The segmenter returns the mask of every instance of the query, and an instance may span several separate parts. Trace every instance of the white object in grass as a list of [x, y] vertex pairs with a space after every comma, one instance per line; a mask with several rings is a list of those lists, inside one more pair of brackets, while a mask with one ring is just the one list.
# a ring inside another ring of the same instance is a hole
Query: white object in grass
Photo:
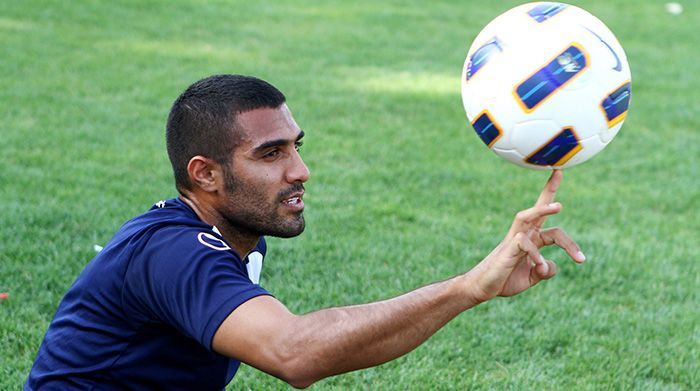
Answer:
[[665, 4], [665, 8], [667, 12], [673, 15], [678, 15], [682, 13], [683, 11], [683, 7], [680, 3], [674, 2], [670, 2]]

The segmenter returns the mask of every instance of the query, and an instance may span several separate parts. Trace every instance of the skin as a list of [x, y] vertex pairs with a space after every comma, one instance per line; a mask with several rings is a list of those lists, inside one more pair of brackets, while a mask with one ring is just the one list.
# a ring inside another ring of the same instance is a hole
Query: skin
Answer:
[[[231, 157], [228, 166], [224, 167], [212, 159], [199, 155], [191, 158], [187, 168], [194, 189], [182, 190], [181, 199], [194, 209], [202, 220], [217, 227], [232, 248], [243, 258], [254, 248], [262, 235], [289, 237], [299, 235], [304, 230], [303, 207], [303, 183], [307, 181], [310, 174], [298, 151], [303, 133], [294, 120], [288, 107], [284, 104], [277, 109], [263, 108], [242, 113], [237, 116], [240, 140]], [[286, 203], [291, 198], [298, 198], [300, 202], [296, 204]]]
[[[582, 263], [585, 258], [574, 241], [560, 228], [542, 229], [547, 216], [559, 213], [563, 207], [553, 199], [564, 174], [554, 171], [533, 207], [518, 213], [504, 239], [487, 257], [466, 273], [415, 290], [391, 299], [367, 304], [326, 309], [303, 315], [292, 314], [281, 302], [270, 296], [260, 296], [243, 303], [227, 317], [213, 336], [213, 349], [220, 354], [235, 358], [281, 379], [298, 388], [304, 388], [326, 377], [387, 362], [414, 349], [460, 313], [494, 297], [515, 295], [556, 274], [556, 263], [542, 258], [539, 249], [553, 244], [564, 249], [575, 262]], [[187, 169], [195, 187], [181, 196], [205, 222], [217, 226], [233, 249], [243, 256], [253, 249], [261, 234], [270, 234], [271, 225], [290, 237], [303, 231], [303, 202], [290, 205], [284, 202], [292, 196], [302, 197], [303, 184], [310, 176], [298, 152], [297, 143], [303, 134], [285, 104], [275, 109], [258, 109], [240, 114], [238, 118], [244, 141], [234, 149], [228, 182], [225, 170], [215, 162], [202, 156], [193, 157]], [[253, 226], [249, 219], [255, 215], [264, 222]]]

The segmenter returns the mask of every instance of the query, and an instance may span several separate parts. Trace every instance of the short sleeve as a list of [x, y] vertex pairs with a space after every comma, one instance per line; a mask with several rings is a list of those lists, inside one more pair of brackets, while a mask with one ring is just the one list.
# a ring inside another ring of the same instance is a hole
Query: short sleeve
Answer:
[[137, 324], [158, 321], [172, 326], [181, 333], [194, 339], [210, 351], [214, 334], [226, 317], [241, 304], [254, 297], [270, 293], [250, 280], [244, 263], [216, 233], [202, 229], [175, 227], [168, 227], [157, 230], [139, 253], [132, 260], [126, 272], [122, 297], [124, 307], [131, 316], [130, 321]]

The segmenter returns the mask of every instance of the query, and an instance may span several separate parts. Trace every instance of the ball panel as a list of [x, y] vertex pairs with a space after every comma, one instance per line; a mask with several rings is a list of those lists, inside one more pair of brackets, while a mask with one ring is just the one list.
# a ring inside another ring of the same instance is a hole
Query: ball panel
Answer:
[[617, 134], [621, 128], [624, 122], [624, 119], [614, 126], [602, 132], [598, 135], [600, 142], [607, 145]]
[[588, 160], [605, 148], [606, 144], [601, 141], [597, 134], [595, 136], [584, 139], [579, 140], [581, 150], [562, 166], [556, 168], [560, 169], [564, 169], [575, 166]]
[[603, 100], [600, 105], [607, 120], [608, 128], [610, 128], [623, 121], [626, 116], [628, 109], [631, 93], [631, 82], [627, 82], [606, 96]]
[[547, 21], [551, 18], [555, 16], [568, 7], [568, 5], [562, 3], [545, 2], [541, 3], [535, 4], [533, 8], [528, 11], [528, 15], [533, 18], [536, 22], [541, 23]]
[[466, 69], [466, 81], [468, 82], [489, 60], [493, 56], [497, 55], [503, 51], [502, 43], [498, 37], [493, 37], [492, 39], [480, 47], [472, 54], [468, 58]]
[[528, 156], [546, 144], [562, 130], [562, 126], [556, 122], [551, 120], [529, 120], [524, 122], [518, 123], [511, 128], [511, 143], [514, 149], [524, 156]]
[[570, 127], [565, 127], [551, 139], [525, 158], [526, 162], [533, 165], [559, 167], [565, 164], [575, 155], [581, 151], [581, 145], [574, 129]]
[[514, 92], [514, 96], [525, 112], [529, 113], [533, 111], [573, 79], [587, 70], [589, 62], [583, 48], [579, 45], [574, 43], [562, 52], [557, 55], [550, 61], [536, 71], [532, 75], [516, 86]]
[[502, 128], [492, 119], [487, 110], [484, 110], [472, 123], [472, 125], [477, 134], [488, 147], [490, 148], [503, 134]]
[[520, 154], [515, 150], [505, 149], [493, 148], [493, 151], [500, 157], [510, 162], [522, 167], [534, 169], [539, 170], [543, 170], [550, 169], [547, 167], [530, 165], [525, 162], [524, 156]]

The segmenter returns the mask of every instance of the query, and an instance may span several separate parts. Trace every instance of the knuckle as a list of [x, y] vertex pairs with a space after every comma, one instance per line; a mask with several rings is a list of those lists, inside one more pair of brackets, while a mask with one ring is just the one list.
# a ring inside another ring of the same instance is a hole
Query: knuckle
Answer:
[[517, 243], [520, 243], [522, 239], [522, 232], [517, 232], [513, 237], [513, 241]]
[[522, 232], [518, 232], [515, 236], [515, 240], [519, 243], [524, 243], [528, 241], [528, 239], [526, 234]]

